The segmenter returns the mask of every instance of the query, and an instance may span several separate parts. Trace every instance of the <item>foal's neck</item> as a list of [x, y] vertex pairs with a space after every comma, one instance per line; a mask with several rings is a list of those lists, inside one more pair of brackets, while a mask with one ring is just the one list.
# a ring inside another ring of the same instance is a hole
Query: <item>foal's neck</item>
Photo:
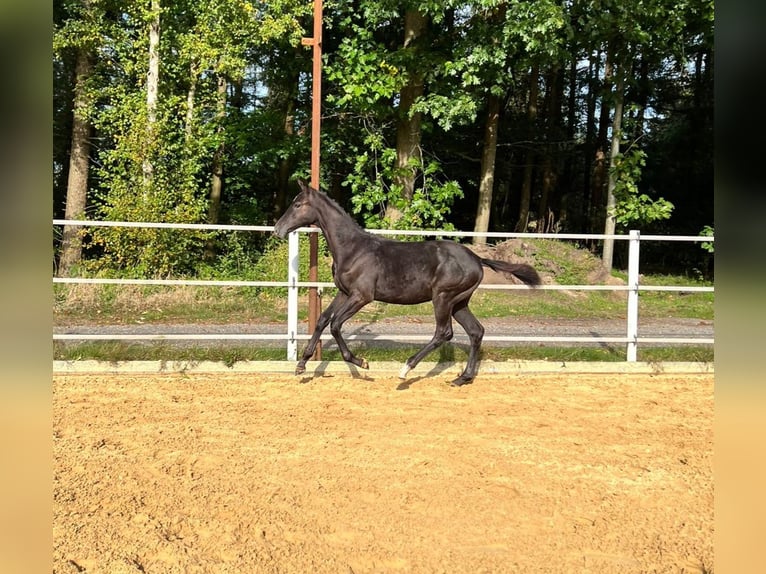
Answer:
[[327, 204], [325, 209], [321, 210], [318, 224], [322, 230], [328, 244], [329, 250], [337, 261], [337, 256], [353, 245], [353, 238], [367, 233], [341, 208], [327, 197]]

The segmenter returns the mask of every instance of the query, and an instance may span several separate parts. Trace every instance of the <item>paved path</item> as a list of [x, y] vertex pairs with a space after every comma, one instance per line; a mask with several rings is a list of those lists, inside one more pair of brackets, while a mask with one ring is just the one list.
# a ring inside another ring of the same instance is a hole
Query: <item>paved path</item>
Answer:
[[[506, 346], [536, 343], [532, 342], [494, 341], [493, 337], [624, 337], [626, 332], [625, 320], [585, 319], [560, 319], [542, 320], [538, 318], [523, 317], [519, 318], [487, 318], [481, 320], [485, 328], [485, 345]], [[287, 331], [284, 323], [243, 324], [239, 323], [223, 324], [137, 324], [127, 325], [54, 327], [55, 334], [142, 335], [180, 334], [201, 335], [263, 334], [280, 335]], [[408, 318], [385, 318], [372, 322], [350, 320], [344, 325], [343, 332], [348, 340], [375, 338], [375, 345], [396, 346], [396, 337], [418, 337], [408, 343], [426, 340], [433, 334], [434, 324], [430, 316], [413, 316]], [[639, 321], [639, 337], [674, 338], [714, 338], [713, 320], [687, 319], [644, 319]], [[202, 343], [198, 340], [173, 340], [174, 344], [196, 345], [205, 344], [257, 344], [265, 346], [281, 347], [286, 343], [282, 340], [206, 340]], [[460, 325], [454, 324], [455, 335], [454, 342], [467, 343], [467, 338]], [[298, 328], [299, 335], [307, 335], [307, 325], [303, 321]], [[582, 345], [597, 345], [605, 343], [576, 343]], [[569, 347], [575, 343], [558, 343]], [[546, 346], [556, 344], [552, 342], [546, 342]], [[328, 328], [324, 335], [330, 337]]]

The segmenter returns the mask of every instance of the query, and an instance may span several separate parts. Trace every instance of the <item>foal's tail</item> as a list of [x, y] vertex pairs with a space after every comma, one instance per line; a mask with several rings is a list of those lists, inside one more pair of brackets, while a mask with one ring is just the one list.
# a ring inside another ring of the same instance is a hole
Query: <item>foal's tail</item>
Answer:
[[527, 264], [514, 264], [501, 261], [481, 258], [482, 265], [489, 267], [495, 271], [507, 273], [513, 275], [527, 285], [534, 287], [540, 285], [542, 281], [536, 270], [531, 266]]

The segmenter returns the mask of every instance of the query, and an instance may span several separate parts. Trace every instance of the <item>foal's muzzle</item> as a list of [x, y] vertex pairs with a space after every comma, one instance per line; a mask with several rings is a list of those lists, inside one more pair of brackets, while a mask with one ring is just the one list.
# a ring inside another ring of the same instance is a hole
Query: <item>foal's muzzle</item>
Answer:
[[272, 235], [277, 237], [281, 239], [284, 239], [287, 235], [287, 234], [286, 230], [282, 227], [278, 225], [277, 225], [272, 232]]

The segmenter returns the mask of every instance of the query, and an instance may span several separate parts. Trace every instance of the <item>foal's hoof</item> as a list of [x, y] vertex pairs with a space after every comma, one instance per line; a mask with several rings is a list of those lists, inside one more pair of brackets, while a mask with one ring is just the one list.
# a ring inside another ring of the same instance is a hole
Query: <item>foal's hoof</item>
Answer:
[[457, 378], [450, 383], [451, 386], [455, 387], [459, 387], [465, 385], [470, 384], [473, 382], [473, 378], [465, 378], [461, 376]]
[[306, 370], [305, 366], [301, 365], [297, 365], [295, 369], [295, 375], [299, 375], [303, 374]]

